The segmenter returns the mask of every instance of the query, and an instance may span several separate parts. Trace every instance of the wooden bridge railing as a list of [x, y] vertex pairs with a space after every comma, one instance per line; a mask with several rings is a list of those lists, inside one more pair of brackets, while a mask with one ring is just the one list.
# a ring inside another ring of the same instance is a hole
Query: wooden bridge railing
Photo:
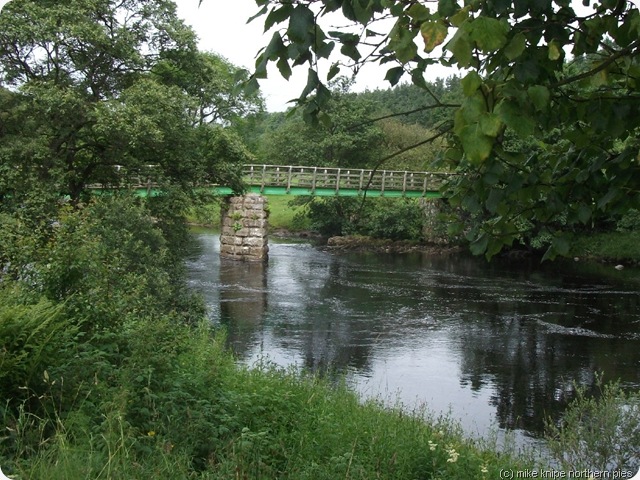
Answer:
[[340, 190], [353, 190], [362, 191], [366, 190], [379, 191], [422, 192], [437, 191], [450, 174], [439, 172], [420, 172], [319, 167], [264, 165], [246, 165], [243, 171], [244, 180], [250, 185], [263, 187], [285, 187], [287, 192], [292, 188], [300, 187], [309, 189], [312, 194], [318, 189], [333, 189], [338, 195]]
[[[303, 166], [255, 165], [245, 165], [243, 169], [243, 179], [247, 185], [257, 188], [262, 192], [268, 187], [276, 187], [290, 193], [292, 189], [302, 189], [304, 193], [297, 192], [297, 194], [309, 194], [313, 195], [322, 190], [325, 195], [328, 190], [339, 196], [341, 191], [362, 192], [366, 191], [378, 192], [382, 195], [389, 191], [396, 194], [417, 193], [424, 195], [428, 192], [437, 192], [450, 174], [445, 172], [422, 172], [323, 167]], [[116, 165], [116, 171], [122, 183], [130, 188], [146, 189], [148, 193], [159, 185], [154, 178], [155, 165], [146, 165], [143, 170], [130, 174], [122, 167]], [[95, 190], [110, 189], [110, 185], [91, 185], [88, 187]]]

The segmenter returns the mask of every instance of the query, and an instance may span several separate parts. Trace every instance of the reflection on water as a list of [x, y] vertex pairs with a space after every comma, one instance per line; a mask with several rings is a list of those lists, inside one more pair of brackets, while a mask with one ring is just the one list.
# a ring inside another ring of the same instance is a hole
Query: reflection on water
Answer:
[[640, 386], [640, 294], [637, 284], [585, 273], [571, 263], [540, 264], [491, 262], [465, 256], [439, 257], [421, 255], [329, 254], [306, 244], [271, 244], [268, 265], [220, 261], [217, 234], [197, 234], [201, 249], [189, 264], [192, 285], [204, 294], [212, 320], [227, 327], [230, 344], [241, 360], [251, 363], [265, 356], [280, 365], [295, 365], [315, 371], [343, 372], [361, 393], [398, 400], [410, 407], [425, 403], [433, 412], [450, 411], [469, 433], [485, 434], [492, 425], [515, 430], [534, 437], [540, 435], [546, 414], [557, 417], [574, 393], [573, 382], [593, 387], [596, 372], [605, 371], [605, 379], [619, 379], [631, 389]]

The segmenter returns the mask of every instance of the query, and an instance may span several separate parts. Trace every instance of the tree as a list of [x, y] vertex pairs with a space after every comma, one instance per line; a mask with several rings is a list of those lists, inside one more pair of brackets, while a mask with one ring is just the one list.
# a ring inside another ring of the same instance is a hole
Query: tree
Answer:
[[[308, 82], [298, 101], [306, 117], [320, 119], [331, 94], [318, 74], [317, 63], [330, 57], [338, 44], [343, 58], [333, 63], [326, 79], [331, 79], [347, 66], [357, 71], [364, 62], [390, 65], [385, 77], [393, 86], [406, 76], [425, 93], [424, 109], [443, 108], [446, 104], [424, 80], [428, 66], [439, 63], [468, 70], [460, 82], [465, 99], [459, 106], [451, 105], [451, 120], [441, 125], [450, 145], [441, 160], [461, 174], [445, 190], [450, 202], [467, 210], [480, 220], [468, 234], [473, 252], [490, 257], [533, 230], [551, 238], [545, 259], [569, 252], [564, 230], [590, 226], [604, 217], [615, 216], [640, 205], [639, 127], [640, 123], [640, 11], [627, 0], [603, 0], [589, 9], [579, 8], [569, 0], [491, 0], [459, 1], [347, 0], [291, 1], [255, 0], [261, 9], [255, 17], [265, 16], [265, 30], [277, 26], [270, 42], [260, 53], [249, 87], [255, 89], [269, 62], [274, 62], [286, 78], [294, 65], [309, 64]], [[351, 26], [325, 33], [322, 23], [324, 14], [341, 15], [351, 22]], [[582, 62], [578, 72], [570, 64]]]
[[[0, 149], [0, 167], [5, 175], [0, 183], [0, 195], [15, 202], [40, 185], [56, 195], [67, 194], [78, 203], [89, 183], [118, 185], [129, 180], [122, 172], [137, 176], [149, 165], [154, 165], [153, 174], [157, 181], [187, 187], [205, 181], [221, 181], [240, 188], [233, 170], [223, 165], [245, 163], [250, 157], [246, 150], [237, 147], [238, 142], [217, 125], [252, 107], [257, 96], [236, 98], [229, 96], [228, 78], [235, 68], [215, 55], [199, 53], [196, 48], [195, 35], [177, 16], [174, 2], [164, 0], [75, 0], [64, 2], [52, 0], [14, 0], [3, 8], [0, 18], [0, 109], [2, 145]], [[234, 145], [215, 157], [205, 146]], [[126, 167], [116, 175], [115, 165]]]
[[314, 125], [307, 124], [299, 113], [293, 112], [282, 124], [277, 124], [263, 135], [259, 154], [266, 163], [292, 165], [332, 166], [336, 167], [367, 168], [375, 164], [378, 159], [378, 154], [384, 142], [382, 130], [367, 120], [376, 112], [376, 105], [368, 99], [360, 97], [350, 92], [351, 82], [344, 78], [338, 78], [331, 82], [329, 88], [333, 94], [330, 100], [325, 105], [325, 111], [331, 115], [331, 122]]
[[190, 112], [196, 125], [202, 125], [206, 123], [215, 123], [227, 126], [233, 124], [240, 119], [249, 115], [255, 115], [264, 111], [264, 102], [261, 96], [256, 92], [247, 94], [239, 87], [249, 78], [246, 70], [238, 68], [226, 59], [214, 53], [208, 52], [198, 52], [194, 54], [189, 52], [173, 52], [154, 66], [153, 73], [164, 83], [168, 85], [180, 85], [184, 91], [197, 101]]

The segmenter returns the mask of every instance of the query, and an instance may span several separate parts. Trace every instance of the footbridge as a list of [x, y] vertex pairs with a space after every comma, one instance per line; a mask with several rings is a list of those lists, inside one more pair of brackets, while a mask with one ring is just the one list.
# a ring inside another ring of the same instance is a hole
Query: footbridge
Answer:
[[[243, 180], [248, 186], [250, 192], [265, 195], [343, 196], [353, 197], [365, 195], [375, 197], [440, 197], [439, 189], [450, 174], [439, 172], [423, 172], [362, 169], [304, 166], [254, 165], [246, 165], [243, 170]], [[230, 188], [216, 187], [217, 194], [228, 195], [233, 193]]]
[[[221, 226], [220, 253], [222, 257], [246, 261], [265, 261], [268, 254], [268, 201], [266, 195], [297, 195], [326, 197], [330, 196], [408, 198], [436, 199], [441, 197], [440, 188], [452, 174], [440, 172], [423, 172], [304, 166], [260, 165], [245, 165], [242, 172], [242, 178], [247, 190], [242, 195], [223, 185], [203, 185], [196, 187], [224, 197], [221, 215]], [[149, 167], [150, 175], [144, 179], [138, 175], [128, 178], [130, 187], [142, 196], [154, 196], [162, 193], [162, 187], [153, 181], [153, 167]], [[109, 187], [91, 186], [94, 191], [110, 191]]]
[[[330, 196], [345, 196], [350, 197], [361, 196], [399, 198], [440, 198], [440, 186], [453, 174], [441, 172], [404, 171], [305, 166], [259, 165], [251, 164], [243, 166], [242, 177], [247, 193], [256, 193], [262, 195], [297, 195], [325, 197]], [[151, 171], [146, 178], [136, 175], [129, 178], [129, 185], [141, 196], [156, 196], [163, 188], [155, 182]], [[210, 184], [197, 187], [224, 196], [237, 194], [229, 186]], [[93, 191], [110, 190], [110, 188], [96, 185], [91, 185]]]

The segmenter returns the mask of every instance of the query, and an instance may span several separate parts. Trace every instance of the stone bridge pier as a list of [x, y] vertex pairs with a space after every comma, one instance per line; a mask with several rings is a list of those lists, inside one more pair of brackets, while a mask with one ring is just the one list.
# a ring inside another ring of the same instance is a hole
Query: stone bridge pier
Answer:
[[244, 261], [266, 261], [268, 257], [268, 239], [267, 235], [268, 225], [268, 207], [267, 198], [257, 194], [252, 193], [241, 196], [234, 196], [225, 198], [221, 212], [221, 222], [220, 253], [221, 257]]

